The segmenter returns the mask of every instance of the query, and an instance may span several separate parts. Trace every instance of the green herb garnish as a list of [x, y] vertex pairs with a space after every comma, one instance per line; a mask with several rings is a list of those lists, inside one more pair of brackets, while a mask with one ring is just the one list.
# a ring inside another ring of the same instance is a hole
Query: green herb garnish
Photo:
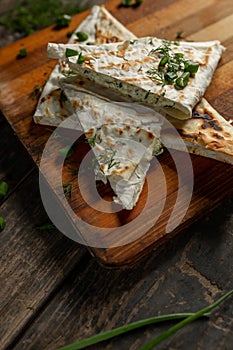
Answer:
[[70, 38], [73, 34], [73, 31], [68, 31], [66, 35], [68, 37], [66, 38]]
[[157, 48], [150, 51], [149, 55], [156, 55], [160, 60], [157, 68], [153, 67], [147, 71], [147, 75], [154, 81], [158, 84], [163, 86], [166, 85], [173, 85], [177, 89], [184, 89], [187, 84], [189, 83], [190, 77], [194, 77], [198, 70], [199, 64], [190, 60], [185, 58], [184, 54], [180, 52], [176, 52], [172, 51], [171, 46], [171, 42], [164, 40], [162, 45]]
[[21, 48], [17, 56], [17, 59], [19, 59], [23, 58], [27, 56], [27, 49], [26, 48], [22, 48], [22, 50]]
[[62, 90], [60, 94], [59, 100], [62, 102], [66, 102], [67, 100], [67, 96], [66, 96], [64, 91]]
[[0, 181], [0, 197], [3, 196], [1, 197], [5, 197], [9, 189], [9, 185], [4, 181]]
[[135, 0], [135, 2], [133, 5], [133, 1], [131, 0], [122, 0], [121, 3], [121, 5], [125, 7], [129, 7], [135, 5], [137, 6], [141, 4], [143, 1], [144, 0]]
[[34, 99], [38, 98], [42, 91], [42, 87], [40, 85], [36, 85], [33, 87], [33, 91], [30, 93], [30, 97], [33, 99]]
[[69, 196], [71, 199], [72, 191], [73, 187], [72, 182], [63, 182], [63, 188], [65, 196]]
[[68, 27], [71, 21], [71, 16], [66, 14], [64, 14], [60, 16], [56, 19], [56, 28], [59, 29], [63, 28]]
[[0, 232], [4, 230], [6, 223], [5, 224], [5, 219], [2, 217], [0, 217]]
[[109, 171], [112, 167], [119, 164], [121, 162], [115, 160], [116, 150], [115, 150], [111, 148], [107, 148], [105, 153], [104, 154], [100, 154], [97, 158], [98, 161], [100, 161], [100, 163], [106, 164]]
[[183, 31], [178, 31], [176, 35], [176, 39], [178, 40], [183, 38]]
[[45, 232], [54, 230], [55, 228], [55, 226], [51, 223], [48, 223], [44, 224], [40, 226], [36, 227], [39, 231]]
[[123, 5], [121, 6], [129, 7], [127, 6], [132, 6], [132, 0], [122, 0], [121, 4]]
[[79, 55], [77, 61], [78, 64], [81, 64], [85, 62], [85, 56], [82, 55], [82, 53], [79, 53]]
[[66, 48], [65, 55], [68, 59], [68, 57], [77, 56], [79, 54], [78, 51], [68, 48]]
[[176, 77], [175, 84], [175, 88], [178, 89], [184, 89], [187, 85], [189, 81], [190, 75], [190, 73], [188, 72], [184, 72], [182, 75], [177, 78]]
[[67, 158], [71, 156], [74, 152], [73, 148], [69, 146], [66, 146], [64, 147], [59, 150], [59, 154], [63, 157]]
[[57, 350], [78, 350], [86, 348], [91, 345], [93, 345], [131, 331], [145, 326], [162, 322], [183, 319], [175, 325], [164, 332], [159, 336], [140, 348], [140, 350], [151, 350], [158, 344], [169, 337], [189, 323], [201, 317], [205, 317], [209, 315], [209, 312], [215, 308], [221, 303], [228, 298], [233, 294], [233, 289], [219, 299], [214, 303], [203, 309], [195, 313], [182, 313], [153, 317], [138, 321], [98, 334], [85, 339], [63, 347], [62, 347]]
[[82, 42], [87, 40], [88, 38], [88, 34], [87, 34], [83, 32], [80, 31], [75, 33], [77, 37], [79, 42]]

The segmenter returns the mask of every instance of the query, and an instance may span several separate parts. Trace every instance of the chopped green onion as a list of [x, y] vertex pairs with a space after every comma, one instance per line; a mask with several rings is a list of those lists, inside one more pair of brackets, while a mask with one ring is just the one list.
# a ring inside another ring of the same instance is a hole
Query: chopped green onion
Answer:
[[69, 48], [66, 48], [65, 55], [68, 59], [68, 57], [77, 56], [79, 53], [77, 51]]
[[191, 61], [185, 61], [184, 63], [185, 67], [185, 71], [190, 73], [193, 74], [197, 73], [199, 66], [199, 64]]
[[18, 59], [23, 58], [27, 56], [27, 49], [26, 48], [22, 48], [22, 50], [21, 48], [17, 56]]
[[82, 42], [87, 40], [88, 38], [88, 34], [87, 34], [83, 32], [80, 31], [75, 33], [78, 39], [78, 41]]
[[164, 78], [167, 83], [173, 83], [176, 78], [177, 78], [177, 74], [174, 72], [168, 72], [164, 74]]
[[4, 231], [2, 230], [4, 229], [6, 224], [4, 218], [2, 217], [0, 217], [0, 231]]
[[59, 29], [66, 27], [68, 27], [71, 21], [71, 16], [70, 16], [66, 14], [65, 14], [61, 16], [56, 19], [56, 27]]
[[71, 198], [72, 194], [73, 185], [72, 182], [63, 182], [63, 188], [65, 196], [67, 196]]
[[176, 79], [175, 84], [176, 89], [182, 89], [187, 86], [188, 82], [189, 82], [190, 74], [189, 72], [186, 72], [184, 73]]
[[81, 64], [85, 62], [85, 56], [82, 55], [82, 53], [79, 53], [79, 55], [77, 61], [78, 64]]
[[122, 6], [127, 6], [125, 7], [129, 6], [132, 6], [132, 0], [122, 0], [121, 4], [122, 2]]
[[163, 56], [160, 61], [159, 63], [159, 67], [164, 67], [168, 61], [169, 59], [169, 57], [167, 56]]
[[74, 153], [73, 149], [69, 146], [65, 146], [65, 147], [59, 150], [59, 154], [64, 157], [68, 158], [69, 157]]
[[0, 181], [0, 196], [1, 196], [5, 197], [9, 189], [9, 185], [4, 181]]
[[45, 224], [44, 224], [40, 226], [36, 227], [39, 231], [44, 231], [42, 232], [50, 231], [55, 229], [55, 226], [53, 224], [49, 223]]
[[66, 96], [64, 91], [62, 90], [60, 94], [60, 96], [59, 100], [62, 102], [66, 102], [67, 100], [67, 96]]
[[70, 38], [73, 34], [73, 31], [68, 31], [66, 35], [68, 37], [66, 38]]

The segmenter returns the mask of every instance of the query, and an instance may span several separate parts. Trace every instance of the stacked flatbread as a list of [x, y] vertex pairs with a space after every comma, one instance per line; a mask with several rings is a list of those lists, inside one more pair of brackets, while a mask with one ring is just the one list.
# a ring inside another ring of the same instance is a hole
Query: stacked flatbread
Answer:
[[[127, 209], [132, 209], [136, 203], [142, 190], [148, 168], [153, 155], [161, 153], [160, 138], [166, 147], [178, 149], [180, 144], [168, 124], [163, 129], [160, 114], [161, 112], [178, 130], [190, 153], [194, 153], [233, 164], [233, 127], [210, 106], [206, 100], [202, 97], [211, 80], [219, 60], [224, 49], [218, 41], [201, 43], [168, 43], [173, 51], [186, 56], [199, 64], [199, 69], [188, 85], [181, 90], [168, 85], [164, 86], [155, 83], [147, 73], [160, 62], [153, 51], [162, 45], [164, 41], [156, 38], [145, 38], [137, 39], [102, 7], [95, 6], [91, 13], [75, 32], [80, 31], [88, 34], [88, 39], [83, 43], [74, 44], [76, 35], [72, 36], [69, 44], [48, 44], [49, 55], [60, 60], [45, 87], [33, 119], [38, 123], [57, 126], [66, 118], [70, 118], [69, 128], [81, 128], [90, 142], [97, 160], [95, 171], [97, 179], [108, 180], [116, 195], [114, 200]], [[134, 101], [147, 106], [151, 109], [134, 104], [131, 108], [125, 102], [117, 104], [113, 101]], [[137, 152], [131, 152], [135, 148]]]

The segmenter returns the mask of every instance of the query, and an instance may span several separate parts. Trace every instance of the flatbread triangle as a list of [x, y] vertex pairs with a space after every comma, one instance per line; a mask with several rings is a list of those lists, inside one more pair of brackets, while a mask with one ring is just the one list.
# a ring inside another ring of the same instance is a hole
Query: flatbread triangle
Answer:
[[[187, 147], [190, 153], [197, 154], [233, 164], [233, 128], [230, 122], [226, 121], [217, 111], [213, 109], [203, 97], [198, 104], [194, 107], [191, 118], [187, 120], [180, 120], [167, 115], [166, 116], [179, 132]], [[79, 127], [86, 131], [87, 136], [89, 131], [84, 124], [80, 122], [78, 110], [73, 107], [73, 103], [75, 98], [85, 102], [85, 98], [90, 98], [90, 92], [84, 89], [82, 93], [75, 91], [77, 87], [64, 83], [63, 76], [60, 71], [60, 66], [57, 65], [45, 87], [34, 116], [35, 123], [57, 126], [66, 118], [70, 116], [73, 121], [70, 127]], [[137, 38], [124, 27], [115, 19], [109, 13], [104, 7], [95, 6], [89, 16], [82, 23], [75, 32], [82, 31], [89, 34], [89, 38], [91, 45], [95, 42], [102, 43], [118, 42], [127, 39], [133, 40]], [[162, 133], [161, 138], [165, 146], [179, 150], [179, 144], [170, 129], [165, 129]], [[142, 189], [145, 177], [145, 175], [140, 185], [140, 189], [136, 191], [137, 195], [131, 193], [131, 199], [127, 201], [130, 203], [128, 209], [132, 208], [136, 202]], [[64, 88], [67, 95], [67, 101], [60, 103], [60, 97], [63, 92]], [[92, 104], [97, 101], [102, 100], [95, 93], [91, 93]], [[158, 138], [158, 127], [153, 141], [159, 149]], [[123, 190], [116, 201], [125, 207], [129, 204], [124, 204], [118, 199], [122, 197]], [[143, 126], [145, 132], [149, 132], [149, 129]], [[151, 152], [147, 164], [146, 169], [149, 163], [149, 159], [154, 152]], [[74, 43], [75, 35], [71, 39], [71, 43]], [[102, 30], [107, 27], [106, 32]], [[115, 100], [116, 95], [111, 98]]]

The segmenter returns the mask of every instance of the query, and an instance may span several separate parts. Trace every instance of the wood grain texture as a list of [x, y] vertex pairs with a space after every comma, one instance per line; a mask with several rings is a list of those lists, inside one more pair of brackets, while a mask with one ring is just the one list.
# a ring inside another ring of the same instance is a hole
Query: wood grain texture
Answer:
[[1, 235], [0, 260], [0, 281], [1, 285], [0, 292], [0, 349], [12, 349], [13, 344], [21, 333], [32, 321], [38, 313], [47, 303], [69, 273], [85, 254], [86, 250], [66, 238], [57, 230], [47, 231], [41, 231], [35, 227], [48, 223], [48, 218], [43, 208], [40, 198], [38, 186], [38, 172], [34, 169], [34, 173], [26, 179], [19, 189], [14, 191], [8, 199], [1, 205], [1, 215], [5, 218], [6, 226]]
[[[224, 205], [224, 211], [229, 218], [224, 220], [220, 207], [209, 217], [185, 231], [184, 235], [175, 238], [159, 251], [151, 253], [147, 259], [140, 262], [130, 269], [115, 269], [103, 270], [93, 259], [77, 266], [64, 283], [47, 307], [24, 333], [14, 350], [53, 350], [77, 340], [137, 320], [156, 315], [176, 312], [195, 311], [214, 301], [224, 292], [232, 288], [232, 214], [232, 201]], [[171, 349], [178, 350], [231, 349], [232, 333], [232, 304], [230, 300], [212, 313], [210, 318], [193, 323], [155, 349], [164, 350]], [[172, 323], [147, 327], [104, 343], [90, 347], [91, 350], [137, 350], [148, 341], [169, 327]], [[220, 219], [225, 226], [217, 226]]]
[[[131, 8], [119, 8], [119, 1], [114, 0], [106, 3], [106, 7], [124, 24], [138, 36], [149, 35], [154, 35], [168, 39], [174, 40], [178, 32], [183, 32], [184, 37], [190, 40], [204, 40], [219, 39], [227, 49], [223, 56], [212, 82], [206, 93], [206, 99], [227, 119], [232, 118], [233, 54], [233, 35], [232, 20], [233, 2], [228, 0], [221, 1], [211, 0], [205, 1], [199, 0], [159, 1], [145, 0], [142, 5], [135, 9]], [[147, 213], [148, 220], [152, 225], [149, 231], [138, 239], [134, 240], [135, 235], [143, 232], [144, 221], [128, 234], [133, 243], [109, 249], [92, 248], [91, 250], [98, 258], [100, 262], [110, 266], [130, 265], [161, 244], [172, 238], [176, 234], [192, 223], [233, 193], [233, 184], [232, 167], [212, 160], [196, 156], [191, 156], [194, 172], [194, 190], [192, 200], [187, 212], [181, 224], [173, 232], [165, 233], [169, 217], [176, 201], [178, 188], [177, 179], [177, 173], [170, 155], [166, 152], [159, 159], [167, 185], [167, 191], [165, 205], [159, 220], [154, 224], [154, 206], [150, 206]], [[0, 108], [16, 133], [34, 160], [38, 164], [44, 146], [50, 135], [50, 131], [45, 127], [33, 124], [32, 117], [37, 101], [31, 95], [34, 86], [38, 84], [43, 85], [56, 62], [48, 59], [46, 53], [46, 43], [51, 42], [66, 42], [67, 29], [56, 31], [51, 27], [22, 40], [5, 48], [0, 51], [1, 60], [0, 85], [1, 89], [0, 98]], [[81, 198], [78, 187], [69, 203], [75, 214], [95, 227], [115, 227], [117, 234], [119, 228], [139, 217], [148, 198], [147, 186], [145, 186], [139, 202], [133, 211], [129, 212], [123, 211], [113, 214], [108, 214], [96, 211]], [[70, 29], [74, 29], [85, 17], [89, 11], [74, 17]], [[26, 47], [28, 51], [28, 56], [20, 60], [15, 59], [21, 47]], [[148, 176], [148, 180], [156, 175], [157, 168], [152, 166]], [[108, 188], [102, 196], [109, 201], [110, 191]], [[64, 166], [64, 178], [68, 177], [67, 172], [68, 166]], [[181, 215], [185, 201], [179, 203]], [[108, 235], [100, 236], [100, 240], [106, 240]], [[159, 196], [155, 187], [153, 194]], [[54, 183], [50, 181], [50, 185], [54, 188]], [[118, 245], [123, 244], [119, 238]], [[79, 150], [86, 147], [80, 146]], [[161, 192], [161, 200], [164, 193]]]

